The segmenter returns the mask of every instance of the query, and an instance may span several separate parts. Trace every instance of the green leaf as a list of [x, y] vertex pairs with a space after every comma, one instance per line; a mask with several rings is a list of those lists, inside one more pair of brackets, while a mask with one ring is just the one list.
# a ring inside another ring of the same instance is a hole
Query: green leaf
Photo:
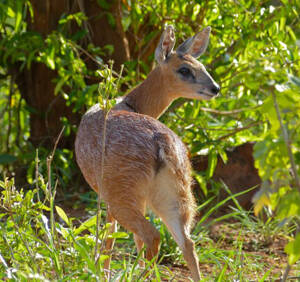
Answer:
[[129, 237], [128, 233], [124, 232], [115, 232], [113, 233], [107, 237], [118, 239], [127, 238]]
[[254, 206], [254, 213], [257, 217], [259, 213], [264, 206], [268, 206], [270, 205], [270, 201], [269, 196], [265, 193], [261, 193], [259, 197], [256, 197], [255, 203]]
[[16, 17], [15, 16], [15, 13], [11, 7], [7, 7], [7, 15], [12, 18]]
[[65, 221], [69, 226], [70, 224], [70, 222], [67, 215], [66, 214], [63, 209], [58, 206], [55, 206], [57, 212], [61, 219]]
[[267, 117], [269, 121], [272, 126], [271, 128], [272, 132], [276, 132], [280, 127], [280, 123], [278, 120], [276, 112], [272, 98], [272, 96], [268, 96], [265, 100], [263, 105], [260, 108], [261, 113], [267, 116]]
[[91, 226], [95, 226], [96, 224], [97, 216], [95, 215], [84, 222], [77, 228], [74, 230], [74, 234], [75, 236], [79, 234], [83, 231], [91, 227]]
[[52, 47], [49, 53], [48, 55], [47, 53], [46, 61], [47, 65], [53, 70], [55, 69], [55, 63], [54, 59], [55, 55], [55, 48], [52, 44]]
[[226, 269], [227, 271], [228, 266], [229, 265], [225, 264], [221, 271], [218, 275], [218, 276], [215, 280], [215, 281], [220, 282], [224, 281], [225, 279]]
[[218, 152], [220, 156], [222, 159], [222, 160], [224, 163], [225, 165], [227, 163], [228, 159], [226, 152], [223, 150], [219, 150]]
[[71, 229], [67, 229], [62, 226], [63, 225], [58, 225], [57, 231], [58, 230], [60, 232], [63, 237], [63, 238], [68, 240], [70, 237], [69, 230]]
[[290, 26], [287, 26], [286, 28], [289, 34], [294, 41], [298, 40], [297, 39], [296, 36], [294, 32]]
[[74, 240], [74, 245], [75, 249], [79, 252], [81, 256], [86, 262], [88, 266], [89, 270], [94, 271], [92, 272], [96, 273], [96, 267], [94, 261], [91, 256], [90, 254], [90, 250], [86, 245], [82, 244], [78, 241]]
[[283, 31], [286, 23], [286, 18], [285, 17], [281, 17], [280, 20], [280, 31]]
[[100, 255], [99, 260], [100, 264], [101, 263], [103, 262], [109, 258], [109, 255], [102, 255], [104, 254]]
[[156, 279], [155, 281], [160, 282], [161, 280], [161, 279], [160, 275], [159, 270], [156, 263], [155, 262], [154, 267]]
[[289, 255], [288, 260], [289, 264], [292, 265], [297, 262], [300, 258], [300, 233], [298, 233], [295, 238], [295, 239], [289, 242], [285, 247], [285, 252]]
[[109, 23], [111, 27], [115, 27], [116, 26], [116, 22], [115, 17], [112, 15], [113, 14], [108, 12], [106, 15]]
[[106, 10], [109, 10], [110, 9], [110, 5], [109, 1], [105, 0], [97, 0], [98, 5], [102, 8]]
[[69, 79], [69, 75], [66, 75], [60, 79], [58, 83], [57, 83], [54, 91], [55, 95], [57, 95], [66, 81]]
[[23, 8], [22, 3], [24, 1], [18, 0], [16, 4], [16, 17], [15, 28], [15, 32], [18, 32], [21, 26], [22, 22], [22, 18], [23, 18], [22, 14], [23, 12]]
[[218, 160], [217, 153], [215, 151], [211, 151], [209, 154], [208, 161], [208, 167], [206, 172], [206, 176], [207, 178], [211, 178], [213, 175], [215, 168], [217, 164], [217, 158]]
[[195, 173], [194, 176], [196, 180], [200, 186], [205, 196], [207, 196], [208, 192], [205, 179], [203, 178], [205, 177], [201, 177], [203, 176], [197, 173]]
[[291, 82], [299, 87], [300, 87], [300, 78], [292, 75], [289, 76]]
[[48, 56], [46, 57], [46, 61], [49, 67], [53, 70], [55, 69], [55, 63], [52, 57]]
[[281, 219], [294, 216], [300, 216], [300, 194], [298, 191], [294, 190], [290, 191], [282, 197], [279, 203], [277, 214], [277, 216]]

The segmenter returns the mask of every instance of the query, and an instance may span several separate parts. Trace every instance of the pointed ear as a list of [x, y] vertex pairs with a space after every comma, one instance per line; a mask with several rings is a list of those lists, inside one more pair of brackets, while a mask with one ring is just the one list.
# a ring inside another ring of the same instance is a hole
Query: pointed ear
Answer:
[[155, 51], [155, 58], [160, 65], [168, 56], [172, 51], [176, 41], [175, 36], [174, 27], [170, 25], [167, 25], [162, 35], [161, 36], [160, 41]]
[[202, 55], [205, 51], [208, 45], [211, 28], [208, 26], [200, 32], [195, 35], [194, 36], [189, 38], [184, 42], [177, 48], [176, 52], [182, 55], [187, 54], [189, 54], [194, 57], [197, 58]]

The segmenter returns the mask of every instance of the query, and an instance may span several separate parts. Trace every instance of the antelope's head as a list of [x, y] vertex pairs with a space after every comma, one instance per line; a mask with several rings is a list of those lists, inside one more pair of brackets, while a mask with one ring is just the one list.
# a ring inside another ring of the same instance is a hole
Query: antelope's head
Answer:
[[182, 97], [202, 100], [200, 99], [208, 100], [214, 97], [219, 93], [220, 87], [213, 79], [202, 64], [196, 59], [204, 53], [208, 45], [211, 28], [207, 26], [204, 30], [189, 38], [178, 47], [176, 51], [172, 51], [175, 44], [175, 35], [174, 28], [169, 25], [164, 31], [155, 52], [155, 57], [162, 71], [163, 81], [168, 92], [176, 97]]

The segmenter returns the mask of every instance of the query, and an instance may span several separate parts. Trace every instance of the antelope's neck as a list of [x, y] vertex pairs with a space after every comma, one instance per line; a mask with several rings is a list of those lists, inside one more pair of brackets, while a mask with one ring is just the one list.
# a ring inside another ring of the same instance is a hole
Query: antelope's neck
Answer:
[[127, 103], [131, 106], [130, 107], [134, 108], [137, 113], [148, 115], [152, 117], [157, 118], [164, 112], [174, 99], [173, 95], [169, 94], [167, 90], [160, 66], [158, 66], [150, 73], [145, 81], [144, 81], [129, 93], [126, 96], [122, 102]]

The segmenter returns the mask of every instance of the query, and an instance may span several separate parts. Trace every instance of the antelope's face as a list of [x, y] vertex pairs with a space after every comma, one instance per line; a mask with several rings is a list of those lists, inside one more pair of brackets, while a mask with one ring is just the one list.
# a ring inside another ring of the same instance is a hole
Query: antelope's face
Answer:
[[208, 100], [214, 97], [219, 93], [220, 89], [219, 85], [212, 78], [205, 68], [197, 59], [199, 57], [203, 54], [207, 47], [209, 41], [210, 27], [205, 28], [203, 31], [188, 39], [179, 46], [175, 53], [173, 50], [175, 43], [175, 36], [173, 26], [167, 26], [161, 37], [159, 45], [156, 49], [155, 56], [162, 70], [163, 79], [170, 94], [176, 97], [182, 97], [196, 99], [203, 99]]
[[194, 99], [201, 99], [208, 100], [218, 95], [220, 88], [219, 86], [213, 79], [202, 64], [192, 56], [190, 54], [186, 54], [182, 55], [177, 53], [172, 53], [174, 54], [170, 54], [163, 66], [160, 66], [164, 69], [163, 73], [165, 74], [164, 80], [166, 81], [167, 86], [169, 85], [169, 92], [178, 97], [182, 97]]

